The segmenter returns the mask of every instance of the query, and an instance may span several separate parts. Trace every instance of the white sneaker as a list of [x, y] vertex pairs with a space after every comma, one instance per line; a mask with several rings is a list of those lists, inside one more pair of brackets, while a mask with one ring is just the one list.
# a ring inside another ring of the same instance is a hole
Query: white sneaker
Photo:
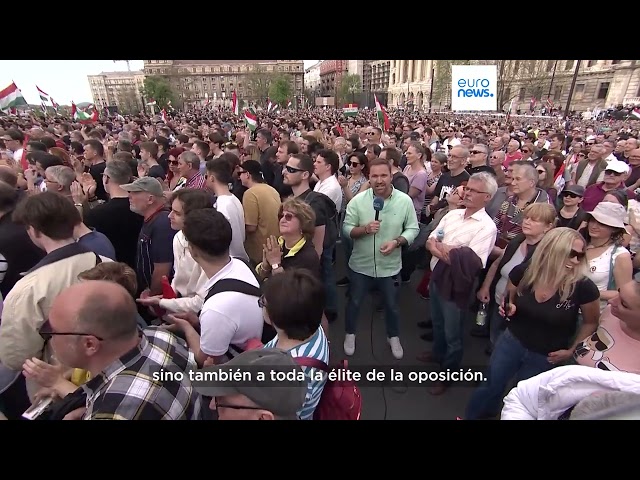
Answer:
[[346, 334], [343, 346], [344, 352], [347, 356], [352, 356], [355, 352], [355, 334]]
[[392, 338], [388, 338], [388, 342], [391, 348], [392, 354], [394, 358], [399, 360], [403, 358], [403, 348], [400, 342], [399, 337], [390, 337]]

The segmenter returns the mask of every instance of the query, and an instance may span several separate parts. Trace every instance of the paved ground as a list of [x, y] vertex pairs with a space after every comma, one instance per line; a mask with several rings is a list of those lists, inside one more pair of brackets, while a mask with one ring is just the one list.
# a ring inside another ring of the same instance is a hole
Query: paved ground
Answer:
[[[360, 365], [370, 367], [381, 365], [391, 366], [398, 365], [408, 368], [418, 366], [423, 369], [427, 365], [415, 359], [418, 354], [431, 348], [431, 342], [426, 342], [418, 337], [426, 331], [417, 326], [418, 321], [429, 319], [429, 302], [421, 298], [415, 291], [424, 271], [418, 270], [413, 274], [411, 283], [402, 285], [400, 293], [401, 329], [400, 337], [404, 350], [404, 358], [400, 360], [393, 359], [386, 337], [383, 312], [376, 312], [372, 301], [365, 302], [359, 319], [356, 346], [356, 352], [353, 357], [345, 357], [343, 350], [344, 330], [345, 287], [338, 287], [340, 306], [340, 315], [337, 321], [331, 324], [329, 337], [332, 344], [332, 361], [344, 358], [348, 358], [350, 365]], [[375, 386], [362, 388], [363, 402], [362, 419], [413, 420], [453, 420], [458, 416], [462, 416], [467, 401], [474, 387], [464, 386], [452, 387], [441, 396], [431, 396], [426, 386], [417, 386], [408, 388]], [[471, 337], [468, 333], [465, 337], [465, 352], [463, 365], [483, 366], [487, 364], [489, 357], [483, 353], [488, 340]], [[340, 245], [337, 256], [336, 271], [338, 279], [344, 277], [345, 265]], [[467, 327], [470, 331], [474, 320], [470, 317]]]

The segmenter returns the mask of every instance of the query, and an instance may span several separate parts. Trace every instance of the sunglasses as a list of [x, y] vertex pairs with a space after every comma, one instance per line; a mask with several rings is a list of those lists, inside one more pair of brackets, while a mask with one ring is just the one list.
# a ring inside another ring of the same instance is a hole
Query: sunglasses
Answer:
[[353, 162], [348, 162], [349, 166], [351, 166], [356, 167], [360, 165], [360, 163], [359, 162], [355, 162], [351, 161]]
[[547, 172], [544, 170], [538, 170], [536, 171], [540, 174], [543, 174]]
[[177, 165], [180, 163], [176, 160], [173, 160], [168, 162], [170, 165]]
[[483, 151], [473, 150], [468, 153], [475, 155], [476, 154], [487, 154]]
[[285, 212], [287, 213], [279, 213], [278, 217], [280, 219], [284, 218], [287, 221], [292, 221], [295, 217], [295, 215], [289, 212]]
[[572, 249], [570, 252], [569, 256], [570, 260], [571, 258], [575, 258], [580, 261], [581, 260], [585, 257], [586, 253], [584, 251], [580, 252], [578, 252]]
[[522, 149], [522, 152], [525, 153], [530, 153], [530, 150], [526, 149]]
[[568, 198], [566, 197], [573, 198], [580, 198], [580, 196], [572, 192], [563, 192], [562, 195], [563, 198]]
[[605, 170], [605, 175], [609, 175], [618, 176], [622, 175], [622, 173], [617, 172], [613, 170]]
[[302, 172], [305, 170], [297, 168], [287, 165], [286, 164], [285, 168], [287, 172], [293, 174], [293, 173]]

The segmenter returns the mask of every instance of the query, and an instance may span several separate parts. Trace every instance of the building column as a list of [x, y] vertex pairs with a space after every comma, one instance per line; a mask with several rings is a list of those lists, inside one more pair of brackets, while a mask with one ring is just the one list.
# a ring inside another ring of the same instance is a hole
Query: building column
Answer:
[[404, 78], [405, 66], [405, 60], [399, 60], [398, 63], [398, 73], [397, 84], [399, 84], [403, 83]]
[[414, 61], [412, 60], [408, 60], [408, 71], [407, 80], [409, 83], [413, 82], [413, 75], [414, 71], [413, 64]]
[[425, 78], [425, 65], [426, 61], [424, 60], [419, 60], [418, 77], [418, 81], [423, 81]]

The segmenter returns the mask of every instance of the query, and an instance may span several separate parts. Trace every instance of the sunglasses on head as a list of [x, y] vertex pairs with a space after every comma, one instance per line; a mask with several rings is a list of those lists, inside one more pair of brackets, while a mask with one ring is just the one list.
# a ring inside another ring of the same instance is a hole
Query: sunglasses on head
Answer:
[[570, 252], [569, 256], [570, 260], [572, 258], [576, 258], [577, 260], [581, 260], [585, 257], [586, 253], [584, 251], [580, 252], [576, 251], [572, 249]]
[[290, 221], [294, 219], [295, 217], [292, 213], [288, 212], [282, 213], [282, 212], [278, 214], [279, 218], [280, 219], [284, 218], [286, 221]]

